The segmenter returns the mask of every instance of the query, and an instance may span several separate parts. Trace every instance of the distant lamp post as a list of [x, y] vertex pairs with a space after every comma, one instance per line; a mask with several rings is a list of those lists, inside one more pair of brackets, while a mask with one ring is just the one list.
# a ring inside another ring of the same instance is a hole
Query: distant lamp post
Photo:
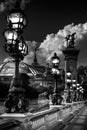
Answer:
[[[8, 107], [7, 103], [8, 104], [12, 104], [10, 102], [13, 98], [13, 106], [9, 106], [8, 110], [10, 113], [13, 108], [14, 106], [14, 112], [21, 112], [19, 111], [23, 112], [23, 110], [21, 107], [19, 110], [18, 105], [20, 95], [23, 95], [24, 91], [25, 91], [23, 87], [22, 89], [21, 86], [19, 84], [19, 63], [22, 59], [23, 61], [24, 56], [28, 54], [28, 47], [26, 43], [25, 43], [21, 34], [23, 33], [23, 29], [26, 25], [26, 18], [22, 10], [16, 8], [12, 10], [11, 10], [8, 15], [7, 18], [7, 23], [8, 27], [4, 32], [4, 36], [6, 41], [5, 46], [5, 50], [10, 56], [14, 58], [15, 62], [15, 72], [13, 80], [13, 84], [11, 86], [9, 90], [9, 93], [8, 98], [5, 103], [5, 106]], [[21, 98], [21, 102], [23, 103], [23, 101]], [[17, 101], [18, 99], [18, 103]], [[15, 103], [15, 107], [14, 105]]]
[[52, 63], [52, 73], [54, 76], [55, 82], [54, 95], [54, 99], [53, 104], [58, 105], [59, 104], [58, 101], [58, 86], [57, 81], [58, 83], [58, 77], [60, 73], [59, 68], [60, 60], [56, 53], [55, 52], [52, 58], [51, 57]]
[[77, 89], [76, 87], [77, 93], [77, 101], [79, 101], [79, 91], [80, 85], [81, 84], [77, 83]]
[[81, 84], [77, 83], [77, 87], [81, 86], [79, 85]]
[[73, 84], [76, 84], [76, 80], [74, 79], [72, 80]]
[[52, 63], [53, 67], [58, 69], [60, 63], [60, 59], [55, 52], [53, 56], [51, 59], [52, 59]]
[[75, 79], [72, 80], [73, 93], [73, 101], [77, 101], [77, 84]]
[[80, 100], [83, 100], [83, 96], [84, 90], [82, 86], [79, 87], [79, 88]]
[[67, 102], [71, 103], [69, 102], [72, 102], [71, 91], [71, 86], [72, 82], [71, 77], [71, 72], [67, 72], [66, 75], [67, 77], [66, 82], [68, 90], [67, 101]]

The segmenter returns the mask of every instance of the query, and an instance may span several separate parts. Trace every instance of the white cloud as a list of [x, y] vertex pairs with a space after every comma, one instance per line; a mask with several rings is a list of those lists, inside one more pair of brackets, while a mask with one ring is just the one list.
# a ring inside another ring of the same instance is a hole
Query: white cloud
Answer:
[[[62, 58], [63, 57], [62, 50], [64, 47], [65, 45], [66, 47], [66, 42], [64, 42], [65, 37], [69, 34], [71, 34], [75, 32], [76, 32], [76, 37], [75, 41], [76, 45], [79, 45], [76, 43], [80, 43], [79, 44], [82, 43], [82, 41], [87, 34], [87, 23], [75, 25], [72, 23], [73, 24], [66, 25], [63, 29], [59, 30], [56, 34], [49, 34], [47, 35], [45, 40], [41, 43], [38, 51], [37, 52], [37, 59], [40, 64], [45, 64], [46, 62], [50, 62], [51, 57], [53, 56], [54, 52], [56, 52], [58, 56]], [[31, 64], [33, 62], [34, 56], [35, 47], [38, 45], [40, 45], [35, 41], [27, 41], [29, 53], [24, 59], [24, 63], [25, 62], [29, 64]]]
[[74, 23], [67, 25], [64, 27], [64, 28], [60, 30], [55, 34], [51, 33], [53, 34], [49, 34], [47, 35], [45, 40], [41, 43], [40, 48], [42, 51], [43, 49], [42, 54], [43, 55], [45, 56], [47, 60], [45, 61], [49, 60], [50, 60], [50, 59], [54, 52], [57, 52], [58, 56], [61, 56], [62, 54], [62, 48], [63, 50], [65, 46], [66, 47], [65, 37], [70, 34], [74, 34], [72, 33], [76, 32], [76, 37], [75, 42], [76, 46], [78, 42], [79, 44], [80, 40], [82, 40], [87, 33], [87, 23], [81, 24], [81, 23], [77, 25], [73, 25], [75, 24]]
[[26, 56], [25, 57], [23, 61], [25, 63], [31, 65], [33, 61], [34, 55], [33, 51], [30, 51], [28, 55]]

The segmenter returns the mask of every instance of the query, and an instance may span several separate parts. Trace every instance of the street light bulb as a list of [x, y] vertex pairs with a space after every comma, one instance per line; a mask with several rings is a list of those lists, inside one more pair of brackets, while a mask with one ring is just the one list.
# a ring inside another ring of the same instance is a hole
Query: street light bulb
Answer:
[[81, 89], [82, 89], [82, 86], [78, 87]]
[[74, 79], [71, 81], [74, 83], [77, 81]]
[[59, 72], [61, 71], [57, 70], [57, 74], [61, 73]]
[[71, 73], [69, 72], [66, 73], [67, 76], [71, 76]]
[[79, 86], [81, 85], [77, 83], [77, 86]]
[[52, 68], [52, 73], [55, 73], [55, 68]]
[[51, 62], [54, 64], [58, 64], [59, 62], [59, 60], [57, 59], [55, 59]]
[[66, 80], [67, 83], [71, 83], [71, 80], [69, 79]]
[[77, 90], [79, 90], [79, 87], [77, 87]]
[[52, 68], [52, 72], [53, 74], [57, 74], [58, 75], [60, 73], [59, 70], [58, 70], [54, 68]]
[[76, 85], [74, 84], [71, 86], [76, 87]]
[[58, 65], [59, 67], [60, 60], [56, 53], [55, 52], [52, 58], [51, 57], [52, 61], [52, 64], [57, 67]]

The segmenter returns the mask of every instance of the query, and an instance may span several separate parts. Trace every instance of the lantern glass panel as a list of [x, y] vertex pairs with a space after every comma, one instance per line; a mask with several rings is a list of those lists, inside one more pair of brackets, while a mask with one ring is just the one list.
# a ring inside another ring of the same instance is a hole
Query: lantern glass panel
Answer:
[[71, 85], [74, 87], [76, 87], [76, 84]]
[[12, 13], [7, 17], [7, 22], [10, 23], [13, 29], [23, 29], [23, 28], [26, 24], [26, 19], [24, 14], [23, 16], [23, 14], [19, 12], [15, 13], [16, 12]]
[[58, 70], [54, 68], [52, 68], [52, 73], [55, 74], [59, 74], [60, 73], [59, 70]]
[[77, 81], [75, 79], [71, 81], [74, 83]]
[[7, 32], [6, 30], [4, 34], [7, 41], [10, 40], [15, 40], [19, 37], [18, 36], [17, 32], [16, 32], [12, 30], [7, 30]]
[[80, 86], [80, 84], [77, 84], [77, 86]]
[[19, 45], [19, 50], [21, 51], [25, 49], [25, 47], [24, 43], [20, 42]]
[[57, 59], [53, 59], [52, 63], [54, 64], [58, 64], [59, 62], [59, 60]]
[[25, 43], [21, 42], [19, 44], [19, 50], [20, 50], [22, 54], [26, 55], [27, 53], [27, 45]]
[[8, 16], [7, 21], [9, 22], [10, 20], [12, 24], [21, 22], [22, 24], [23, 20], [23, 15], [19, 13], [10, 13], [12, 14]]
[[71, 83], [71, 80], [69, 79], [66, 80], [67, 83]]
[[68, 71], [66, 75], [68, 76], [71, 76], [71, 73], [69, 72]]
[[13, 24], [12, 27], [14, 29], [19, 27], [18, 24]]

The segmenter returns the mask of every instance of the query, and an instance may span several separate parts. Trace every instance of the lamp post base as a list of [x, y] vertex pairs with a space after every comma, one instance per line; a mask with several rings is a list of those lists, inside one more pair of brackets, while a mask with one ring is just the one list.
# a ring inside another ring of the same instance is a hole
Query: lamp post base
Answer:
[[21, 112], [21, 113], [29, 111], [27, 110], [28, 102], [28, 101], [26, 97], [23, 89], [22, 88], [18, 88], [14, 87], [13, 88], [9, 90], [9, 94], [5, 102], [6, 112], [9, 113], [17, 113]]
[[62, 101], [62, 97], [58, 94], [54, 94], [53, 97], [52, 101], [53, 105], [61, 105]]

